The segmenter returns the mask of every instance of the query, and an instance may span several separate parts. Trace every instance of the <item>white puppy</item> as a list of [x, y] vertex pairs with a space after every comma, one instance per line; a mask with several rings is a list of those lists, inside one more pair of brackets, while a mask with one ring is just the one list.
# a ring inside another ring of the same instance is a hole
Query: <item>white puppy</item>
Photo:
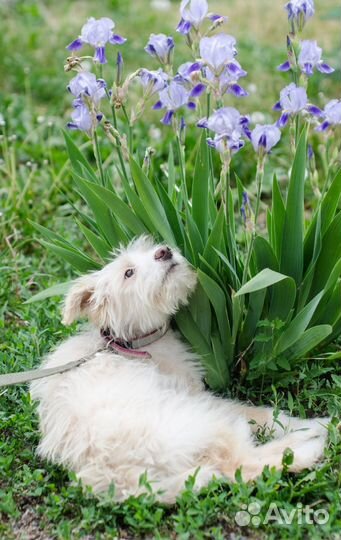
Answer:
[[[42, 438], [39, 448], [40, 455], [72, 469], [83, 482], [98, 492], [104, 491], [114, 482], [117, 500], [139, 493], [139, 478], [145, 471], [160, 500], [173, 502], [184, 486], [185, 480], [199, 468], [196, 478], [198, 488], [208, 483], [213, 476], [233, 478], [237, 469], [241, 466], [244, 479], [252, 479], [261, 473], [266, 464], [281, 469], [284, 450], [289, 447], [294, 451], [293, 472], [312, 466], [322, 456], [327, 432], [327, 419], [304, 420], [292, 419], [281, 413], [275, 424], [272, 409], [252, 407], [217, 397], [204, 390], [199, 360], [168, 326], [169, 319], [195, 288], [196, 276], [184, 258], [176, 250], [154, 245], [149, 238], [141, 238], [118, 254], [115, 260], [99, 271], [77, 279], [66, 297], [63, 322], [69, 324], [80, 316], [86, 316], [92, 322], [93, 328], [70, 338], [46, 358], [43, 367], [59, 366], [87, 355], [93, 356], [90, 360], [75, 369], [32, 383], [31, 392], [34, 399], [39, 400], [38, 409]], [[257, 425], [273, 427], [275, 439], [263, 445], [257, 445], [252, 434], [257, 427], [249, 424], [254, 419]], [[131, 346], [137, 348], [132, 358]]]

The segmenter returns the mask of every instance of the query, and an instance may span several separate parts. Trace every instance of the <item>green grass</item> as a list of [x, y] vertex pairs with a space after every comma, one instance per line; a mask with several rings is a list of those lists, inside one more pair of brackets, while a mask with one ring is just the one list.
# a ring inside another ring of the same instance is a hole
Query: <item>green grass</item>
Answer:
[[[111, 493], [99, 499], [81, 490], [70, 473], [40, 460], [35, 453], [38, 440], [38, 422], [26, 386], [0, 389], [0, 539], [25, 538], [36, 533], [36, 538], [112, 538], [116, 536], [138, 538], [143, 536], [159, 538], [227, 538], [233, 532], [237, 537], [264, 538], [340, 538], [341, 441], [336, 425], [341, 412], [341, 377], [339, 343], [334, 343], [326, 353], [335, 353], [301, 361], [296, 371], [285, 373], [275, 388], [269, 380], [257, 380], [247, 383], [236, 379], [231, 390], [231, 396], [258, 404], [273, 404], [300, 416], [331, 415], [335, 417], [324, 461], [313, 471], [295, 475], [265, 470], [262, 477], [255, 482], [244, 484], [238, 476], [236, 483], [214, 481], [198, 495], [193, 490], [193, 480], [189, 480], [185, 491], [174, 507], [157, 505], [146, 481], [146, 494], [119, 504], [113, 502]], [[62, 339], [75, 332], [77, 328], [65, 329], [60, 322], [60, 306], [56, 299], [26, 306], [24, 302], [36, 291], [72, 277], [71, 269], [45, 250], [35, 239], [35, 233], [29, 219], [45, 225], [82, 247], [83, 241], [74, 222], [72, 204], [81, 205], [74, 195], [61, 131], [70, 113], [70, 100], [65, 91], [68, 76], [63, 73], [64, 47], [78, 32], [80, 25], [87, 16], [113, 15], [122, 34], [130, 36], [131, 44], [125, 51], [126, 68], [152, 64], [142, 50], [149, 32], [172, 32], [178, 17], [175, 8], [169, 16], [149, 9], [149, 2], [93, 2], [37, 2], [33, 1], [3, 2], [1, 9], [0, 31], [2, 87], [0, 91], [0, 112], [6, 119], [0, 142], [0, 355], [0, 372], [17, 371], [37, 366], [42, 356]], [[240, 1], [229, 5], [230, 22], [227, 31], [237, 35], [240, 42], [240, 61], [250, 72], [249, 83], [257, 84], [258, 92], [242, 104], [245, 110], [261, 110], [270, 119], [270, 110], [286, 80], [273, 69], [282, 61], [284, 53], [285, 22], [278, 25], [277, 15], [283, 13], [277, 7], [262, 27], [262, 14], [254, 2]], [[241, 527], [235, 523], [235, 514], [251, 502], [259, 503], [263, 520], [270, 503], [277, 502], [279, 508], [289, 512], [301, 504], [328, 510], [330, 517], [326, 526], [299, 524], [296, 519], [291, 526], [275, 524]], [[328, 60], [336, 66], [339, 27], [335, 20], [322, 20], [337, 3], [330, 0], [317, 2], [321, 14], [309, 29], [310, 36], [318, 32], [328, 51]], [[337, 94], [340, 72], [329, 79], [317, 78], [311, 88], [320, 105]], [[245, 155], [239, 154], [234, 164], [247, 184], [254, 172]], [[146, 141], [150, 125], [159, 128], [158, 116], [154, 113], [139, 128], [139, 137]], [[154, 138], [158, 159], [161, 164], [167, 152], [167, 145]], [[220, 2], [214, 2], [215, 11], [228, 11]], [[287, 166], [273, 152], [278, 168]], [[270, 2], [264, 0], [264, 11], [269, 14]], [[75, 139], [84, 145], [84, 139], [78, 134]], [[186, 59], [184, 47], [180, 54]], [[181, 48], [179, 35], [176, 43]]]

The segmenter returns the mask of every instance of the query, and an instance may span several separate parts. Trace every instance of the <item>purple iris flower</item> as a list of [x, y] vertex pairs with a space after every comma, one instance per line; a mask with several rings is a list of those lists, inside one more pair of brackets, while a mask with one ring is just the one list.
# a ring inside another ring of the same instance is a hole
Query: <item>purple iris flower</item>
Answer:
[[161, 64], [166, 65], [171, 65], [171, 57], [172, 51], [174, 47], [174, 42], [172, 37], [164, 34], [151, 34], [148, 42], [144, 50], [149, 54], [157, 59]]
[[167, 110], [161, 122], [166, 125], [170, 125], [172, 121], [173, 116], [176, 111], [185, 105], [192, 109], [196, 107], [195, 103], [190, 100], [190, 93], [184, 86], [173, 80], [164, 89], [159, 92], [159, 101], [154, 105], [153, 109], [159, 109], [166, 108]]
[[232, 62], [237, 52], [235, 47], [236, 43], [235, 37], [222, 33], [209, 37], [203, 37], [200, 41], [200, 55], [204, 64], [206, 64], [215, 76], [219, 76], [226, 65]]
[[313, 75], [313, 69], [316, 67], [321, 73], [325, 73], [329, 74], [335, 71], [334, 69], [327, 64], [322, 60], [322, 48], [318, 47], [316, 41], [310, 40], [303, 40], [300, 44], [300, 52], [298, 58], [298, 63], [302, 71], [308, 76]]
[[323, 111], [322, 116], [324, 120], [322, 124], [315, 130], [320, 131], [324, 131], [328, 129], [332, 125], [341, 125], [341, 100], [334, 99], [327, 103]]
[[263, 152], [268, 153], [279, 141], [281, 137], [281, 132], [279, 128], [275, 125], [260, 125], [258, 123], [251, 133], [251, 141], [254, 148], [256, 152]]
[[94, 60], [99, 63], [104, 64], [107, 62], [105, 54], [105, 47], [107, 43], [114, 44], [122, 44], [127, 40], [120, 35], [112, 33], [116, 24], [110, 19], [105, 17], [97, 19], [90, 17], [81, 30], [81, 35], [75, 40], [67, 46], [67, 49], [74, 51], [79, 50], [85, 44], [89, 44], [95, 48]]
[[208, 5], [207, 0], [182, 0], [180, 7], [181, 20], [177, 27], [177, 31], [183, 34], [188, 34], [193, 26], [196, 30], [206, 17], [208, 10]]
[[182, 0], [180, 7], [181, 20], [180, 21], [177, 28], [177, 31], [184, 35], [188, 34], [191, 30], [193, 28], [197, 30], [206, 17], [212, 21], [212, 22], [217, 24], [226, 20], [226, 18], [216, 14], [208, 14], [208, 5], [207, 0]]
[[229, 151], [233, 153], [237, 152], [244, 147], [245, 143], [242, 139], [232, 139], [224, 135], [220, 136], [216, 135], [213, 139], [211, 138], [207, 138], [207, 142], [209, 146], [215, 149], [220, 153], [223, 154]]
[[104, 116], [100, 113], [92, 113], [86, 104], [82, 101], [81, 97], [73, 101], [74, 112], [71, 114], [72, 122], [67, 123], [67, 127], [74, 130], [78, 129], [86, 132], [90, 137], [93, 130]]
[[299, 112], [305, 108], [307, 104], [307, 94], [305, 88], [296, 86], [295, 83], [291, 83], [283, 89], [280, 93], [280, 105], [282, 109], [290, 113], [294, 114]]
[[208, 118], [201, 119], [198, 124], [198, 127], [204, 127], [209, 129], [213, 131], [218, 135], [225, 134], [231, 135], [235, 129], [239, 134], [243, 133], [244, 126], [249, 123], [247, 117], [241, 116], [238, 110], [232, 107], [224, 107], [217, 110]]
[[144, 98], [148, 99], [156, 93], [161, 91], [166, 87], [168, 79], [168, 75], [160, 68], [159, 70], [155, 71], [151, 71], [143, 68], [139, 71], [138, 76], [141, 83], [144, 89]]
[[208, 144], [213, 147], [221, 153], [228, 151], [236, 152], [244, 146], [244, 142], [242, 138], [249, 135], [248, 125], [249, 121], [247, 117], [241, 116], [238, 110], [232, 107], [224, 107], [216, 111], [208, 118], [201, 119], [198, 123], [198, 127], [207, 128], [215, 133], [214, 139], [210, 138], [207, 139]]
[[200, 97], [202, 93], [206, 90], [206, 85], [199, 81], [199, 75], [202, 67], [200, 63], [187, 62], [179, 66], [178, 71], [175, 77], [174, 76], [174, 81], [186, 86], [184, 87], [190, 91], [190, 97], [196, 98]]
[[84, 71], [77, 74], [70, 82], [68, 86], [68, 90], [77, 98], [82, 97], [89, 97], [96, 107], [102, 98], [106, 95], [105, 89], [106, 87], [106, 82], [102, 79], [96, 79], [96, 76], [92, 73]]
[[185, 84], [187, 83], [191, 85], [193, 84], [193, 79], [197, 79], [200, 72], [202, 68], [202, 64], [199, 62], [194, 63], [192, 62], [187, 62], [180, 65], [177, 71], [177, 73], [174, 79], [178, 82]]
[[234, 60], [226, 65], [221, 73], [218, 77], [214, 75], [210, 68], [206, 67], [206, 77], [213, 85], [217, 90], [219, 95], [222, 96], [227, 93], [233, 94], [237, 97], [244, 97], [248, 95], [248, 92], [242, 87], [238, 83], [239, 78], [247, 76], [247, 72], [243, 70], [240, 64], [235, 60]]
[[322, 116], [322, 111], [318, 107], [308, 104], [307, 94], [305, 88], [296, 86], [295, 83], [291, 83], [280, 92], [280, 99], [273, 108], [275, 110], [282, 111], [282, 114], [280, 118], [277, 122], [277, 127], [284, 127], [287, 123], [290, 117], [304, 111], [312, 114], [316, 116]]
[[284, 6], [288, 13], [288, 18], [292, 26], [293, 32], [296, 28], [300, 31], [302, 30], [307, 20], [313, 16], [315, 12], [314, 5], [314, 0], [291, 0]]

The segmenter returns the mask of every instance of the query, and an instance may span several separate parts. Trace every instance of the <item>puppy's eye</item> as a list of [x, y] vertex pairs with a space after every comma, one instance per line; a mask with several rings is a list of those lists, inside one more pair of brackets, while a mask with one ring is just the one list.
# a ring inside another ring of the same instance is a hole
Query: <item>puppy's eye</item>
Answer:
[[125, 279], [129, 278], [133, 276], [135, 272], [134, 269], [130, 268], [131, 269], [127, 269], [124, 275]]

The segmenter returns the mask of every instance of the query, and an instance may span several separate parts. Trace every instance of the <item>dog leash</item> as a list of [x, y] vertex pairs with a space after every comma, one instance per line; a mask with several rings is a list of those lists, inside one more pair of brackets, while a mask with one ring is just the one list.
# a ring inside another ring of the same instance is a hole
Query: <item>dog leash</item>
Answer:
[[26, 371], [10, 373], [0, 375], [0, 388], [2, 387], [26, 383], [35, 380], [66, 372], [79, 366], [87, 361], [92, 359], [99, 353], [111, 349], [113, 353], [129, 358], [150, 359], [151, 355], [146, 351], [135, 350], [141, 347], [144, 347], [158, 340], [165, 335], [169, 328], [169, 323], [163, 327], [155, 330], [139, 338], [133, 339], [130, 341], [126, 341], [113, 337], [108, 329], [101, 329], [101, 335], [106, 343], [106, 348], [100, 350], [90, 355], [85, 356], [62, 365], [57, 366], [50, 368], [35, 369]]
[[94, 355], [88, 355], [76, 360], [67, 363], [61, 366], [60, 365], [52, 368], [37, 369], [0, 375], [0, 388], [5, 386], [9, 386], [13, 385], [20, 384], [47, 377], [67, 371], [72, 369], [93, 358], [95, 356]]

